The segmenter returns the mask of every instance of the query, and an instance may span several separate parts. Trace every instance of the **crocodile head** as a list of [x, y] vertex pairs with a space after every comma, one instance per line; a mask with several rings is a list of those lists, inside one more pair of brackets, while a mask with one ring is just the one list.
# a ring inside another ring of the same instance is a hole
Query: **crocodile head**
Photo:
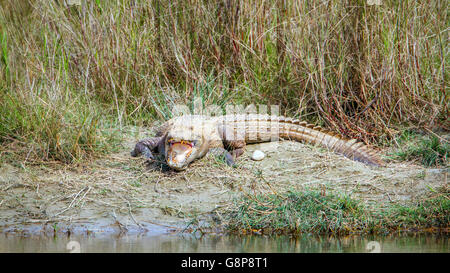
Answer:
[[168, 166], [173, 169], [180, 171], [186, 169], [191, 162], [203, 156], [208, 149], [208, 146], [204, 133], [202, 124], [196, 124], [195, 120], [185, 120], [181, 119], [170, 128], [174, 128], [168, 131], [165, 141], [165, 158]]
[[165, 147], [166, 155], [166, 161], [169, 167], [176, 170], [182, 170], [186, 169], [189, 164], [193, 161], [198, 158], [199, 145], [201, 147], [201, 140], [198, 140], [189, 138], [189, 140], [182, 138], [171, 136], [166, 139]]

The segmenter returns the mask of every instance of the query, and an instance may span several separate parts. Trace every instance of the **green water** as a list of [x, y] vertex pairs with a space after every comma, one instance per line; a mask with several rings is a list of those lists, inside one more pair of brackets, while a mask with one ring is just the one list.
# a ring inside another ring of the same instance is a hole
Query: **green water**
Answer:
[[200, 237], [191, 235], [168, 234], [152, 236], [144, 235], [125, 235], [119, 236], [115, 235], [63, 236], [38, 236], [34, 235], [25, 237], [21, 236], [0, 234], [0, 252], [114, 252], [147, 252], [166, 253], [199, 252], [204, 253], [223, 252], [227, 253], [254, 252], [273, 252], [306, 253], [381, 252], [397, 253], [402, 252], [421, 252], [446, 253], [450, 252], [448, 234], [412, 234], [381, 236], [350, 236], [344, 237], [304, 235], [298, 237], [284, 236], [265, 237], [261, 236], [227, 236], [209, 235]]

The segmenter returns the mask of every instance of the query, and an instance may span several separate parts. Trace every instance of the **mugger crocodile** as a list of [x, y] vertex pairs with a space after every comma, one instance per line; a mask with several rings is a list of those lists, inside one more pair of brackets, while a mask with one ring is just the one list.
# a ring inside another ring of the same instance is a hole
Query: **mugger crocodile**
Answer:
[[323, 146], [356, 161], [375, 166], [381, 166], [385, 165], [378, 155], [377, 151], [354, 139], [349, 139], [323, 128], [295, 119], [280, 116], [253, 114], [237, 114], [233, 115], [215, 116], [193, 115], [179, 116], [168, 121], [159, 127], [155, 137], [139, 141], [131, 153], [134, 158], [142, 154], [149, 160], [154, 159], [154, 152], [164, 155], [167, 165], [171, 168], [179, 171], [187, 168], [191, 162], [204, 156], [212, 150], [223, 154], [228, 165], [233, 165], [237, 157], [243, 154], [246, 144], [258, 143], [274, 141], [281, 139], [299, 141]]

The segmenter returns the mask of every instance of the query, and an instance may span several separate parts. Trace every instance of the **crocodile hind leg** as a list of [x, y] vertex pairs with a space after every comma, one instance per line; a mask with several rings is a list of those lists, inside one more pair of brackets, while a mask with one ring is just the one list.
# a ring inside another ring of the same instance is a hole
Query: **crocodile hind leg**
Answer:
[[229, 155], [227, 156], [231, 159], [228, 160], [233, 163], [228, 165], [234, 165], [235, 160], [244, 153], [246, 144], [244, 139], [244, 135], [238, 132], [232, 128], [226, 126], [222, 126], [220, 127], [219, 128], [219, 133], [222, 138], [223, 145], [226, 150], [229, 151]]
[[139, 141], [135, 146], [134, 150], [131, 152], [131, 156], [136, 157], [140, 155], [141, 154], [143, 154], [146, 159], [151, 160], [155, 159], [153, 153], [153, 152], [157, 151], [160, 145], [163, 141], [163, 137], [155, 137], [151, 138]]
[[235, 160], [232, 154], [227, 150], [223, 148], [216, 147], [214, 148], [210, 148], [208, 152], [216, 156], [223, 157], [223, 158], [228, 166], [234, 166], [235, 164]]

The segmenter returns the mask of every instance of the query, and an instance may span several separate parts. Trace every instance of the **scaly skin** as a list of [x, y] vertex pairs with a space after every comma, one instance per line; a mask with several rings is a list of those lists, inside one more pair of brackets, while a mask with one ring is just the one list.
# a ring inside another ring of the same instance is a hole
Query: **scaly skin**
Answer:
[[354, 139], [348, 139], [320, 127], [297, 120], [280, 116], [250, 114], [248, 115], [231, 115], [212, 117], [197, 115], [187, 115], [171, 119], [160, 127], [155, 137], [139, 141], [131, 153], [132, 156], [144, 155], [148, 159], [154, 159], [153, 153], [159, 153], [164, 155], [167, 165], [173, 169], [178, 170], [185, 170], [191, 162], [204, 156], [211, 150], [218, 151], [224, 154], [227, 164], [233, 165], [236, 158], [242, 154], [247, 144], [275, 141], [284, 139], [310, 143], [316, 145], [321, 145], [335, 152], [357, 161], [376, 166], [382, 166], [386, 164], [378, 157], [377, 152]]

